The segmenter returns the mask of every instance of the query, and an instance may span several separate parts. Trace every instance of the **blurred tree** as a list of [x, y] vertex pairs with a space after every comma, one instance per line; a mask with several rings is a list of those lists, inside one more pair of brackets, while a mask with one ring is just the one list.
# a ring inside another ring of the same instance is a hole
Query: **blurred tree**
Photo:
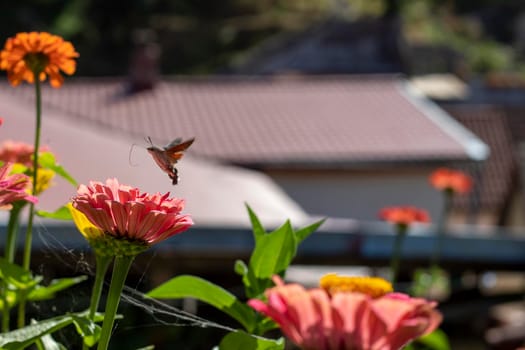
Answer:
[[[475, 70], [484, 71], [513, 65], [508, 48], [502, 46], [496, 41], [508, 37], [511, 24], [499, 25], [501, 35], [486, 36], [465, 34], [465, 29], [472, 25], [472, 20], [461, 16], [465, 14], [481, 13], [478, 17], [483, 28], [490, 22], [483, 17], [481, 5], [511, 8], [514, 15], [525, 9], [525, 2], [518, 0], [423, 0], [419, 1], [401, 0], [225, 0], [221, 1], [187, 0], [20, 0], [0, 2], [0, 38], [7, 38], [17, 32], [36, 30], [53, 32], [73, 42], [81, 54], [77, 75], [121, 75], [127, 73], [128, 62], [133, 48], [132, 37], [137, 29], [152, 29], [163, 52], [160, 63], [162, 74], [210, 73], [224, 67], [235, 55], [248, 49], [274, 34], [292, 30], [299, 30], [331, 16], [338, 16], [351, 19], [361, 16], [392, 17], [401, 15], [410, 35], [416, 33], [419, 39], [465, 48], [465, 43], [478, 59], [471, 61]], [[428, 11], [419, 13], [414, 10], [422, 2]]]

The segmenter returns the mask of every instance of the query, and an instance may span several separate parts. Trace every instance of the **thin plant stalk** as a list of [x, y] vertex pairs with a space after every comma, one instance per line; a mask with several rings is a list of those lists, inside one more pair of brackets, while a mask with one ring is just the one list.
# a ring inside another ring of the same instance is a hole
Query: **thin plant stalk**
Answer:
[[14, 205], [11, 210], [7, 228], [7, 235], [5, 251], [5, 256], [6, 260], [10, 263], [14, 263], [15, 254], [16, 250], [16, 244], [19, 227], [19, 222], [20, 214], [24, 204], [23, 202], [17, 202], [12, 204]]
[[[36, 121], [35, 132], [34, 149], [33, 158], [32, 195], [36, 195], [37, 188], [39, 152], [40, 144], [41, 122], [41, 84], [38, 75], [35, 73], [35, 83], [36, 109]], [[29, 219], [25, 239], [23, 262], [22, 266], [26, 269], [29, 269], [31, 256], [32, 238], [32, 228], [34, 213], [34, 204], [30, 202], [30, 208]]]
[[394, 242], [393, 252], [390, 263], [391, 279], [392, 286], [396, 283], [397, 277], [400, 269], [400, 265], [402, 248], [402, 244], [408, 228], [407, 224], [396, 224], [396, 234]]
[[[39, 77], [39, 73], [34, 72], [34, 80], [36, 104], [36, 120], [33, 159], [32, 194], [36, 196], [38, 173], [38, 163], [40, 142], [41, 124], [41, 83]], [[31, 257], [33, 221], [35, 210], [35, 204], [30, 202], [28, 223], [25, 236], [22, 267], [27, 270], [29, 270]], [[18, 327], [24, 327], [25, 325], [26, 294], [25, 292], [21, 292], [18, 310]]]
[[[15, 202], [11, 210], [7, 228], [7, 234], [5, 250], [5, 258], [10, 263], [14, 263], [17, 237], [19, 226], [19, 217], [24, 204], [23, 202]], [[2, 324], [1, 328], [3, 333], [9, 331], [10, 317], [10, 307], [7, 299], [8, 283], [5, 281], [0, 281], [0, 288], [3, 288], [2, 295], [2, 301], [3, 305], [2, 312]]]
[[[114, 257], [96, 254], [96, 272], [95, 279], [92, 291], [88, 317], [92, 321], [94, 321], [95, 315], [98, 308], [104, 280], [107, 270], [113, 258]], [[83, 343], [83, 350], [87, 350], [89, 348], [87, 344]]]
[[431, 257], [430, 263], [430, 267], [438, 267], [440, 263], [441, 253], [442, 255], [443, 244], [444, 238], [446, 234], [446, 224], [451, 207], [453, 194], [448, 191], [443, 191], [444, 201], [444, 205], [442, 213], [440, 219], [437, 223], [436, 228], [436, 241], [433, 253]]
[[101, 336], [98, 345], [97, 350], [106, 350], [109, 344], [116, 314], [127, 274], [132, 263], [135, 257], [133, 256], [125, 256], [123, 257], [116, 257], [114, 264], [111, 282], [106, 304], [103, 323], [101, 332]]
[[1, 287], [3, 308], [2, 309], [2, 328], [1, 326], [2, 333], [8, 332], [9, 330], [10, 316], [10, 308], [8, 304], [7, 292], [8, 284], [5, 282], [3, 282]]

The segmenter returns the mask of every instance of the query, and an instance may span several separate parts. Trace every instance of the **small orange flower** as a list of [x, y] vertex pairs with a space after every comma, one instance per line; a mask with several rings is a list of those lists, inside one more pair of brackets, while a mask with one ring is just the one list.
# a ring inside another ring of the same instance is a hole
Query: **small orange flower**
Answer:
[[8, 38], [2, 51], [0, 51], [0, 69], [7, 71], [9, 81], [13, 86], [17, 86], [24, 80], [30, 83], [34, 83], [34, 77], [38, 76], [40, 81], [44, 81], [49, 75], [51, 87], [60, 87], [63, 82], [63, 78], [60, 73], [60, 71], [72, 76], [76, 69], [76, 62], [74, 59], [79, 56], [71, 43], [58, 36], [43, 32], [18, 33], [15, 37]]
[[432, 186], [439, 190], [450, 191], [448, 192], [455, 193], [466, 194], [472, 189], [473, 183], [472, 178], [468, 175], [460, 171], [447, 168], [439, 168], [430, 175], [429, 180]]
[[387, 207], [382, 209], [379, 213], [380, 219], [387, 221], [393, 224], [402, 225], [409, 225], [415, 222], [421, 222], [423, 223], [430, 222], [430, 217], [427, 211], [411, 206], [402, 206], [398, 207]]

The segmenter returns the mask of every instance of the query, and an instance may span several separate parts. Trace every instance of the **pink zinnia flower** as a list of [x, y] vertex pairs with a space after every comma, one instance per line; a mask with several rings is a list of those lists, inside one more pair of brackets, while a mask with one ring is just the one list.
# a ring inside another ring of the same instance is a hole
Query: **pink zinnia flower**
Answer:
[[280, 326], [283, 333], [303, 350], [396, 350], [401, 348], [412, 340], [436, 330], [442, 319], [441, 314], [435, 310], [436, 303], [419, 298], [412, 298], [405, 294], [391, 293], [375, 298], [360, 292], [341, 292], [330, 295], [324, 289], [316, 288], [308, 290], [297, 284], [285, 284], [280, 278], [274, 277], [276, 286], [265, 291], [267, 302], [252, 298], [248, 303], [251, 307], [271, 318]]
[[[101, 231], [90, 230], [86, 232], [95, 232], [92, 237], [86, 236], [90, 242], [108, 238], [119, 240], [145, 247], [158, 243], [172, 236], [188, 229], [194, 223], [188, 215], [181, 214], [184, 204], [184, 200], [175, 198], [169, 198], [169, 192], [163, 195], [159, 193], [155, 194], [142, 193], [136, 188], [120, 184], [116, 179], [108, 179], [105, 184], [98, 182], [90, 182], [90, 186], [80, 185], [76, 195], [72, 200], [72, 206], [84, 215], [90, 223]], [[104, 235], [96, 234], [97, 231]]]
[[[34, 153], [34, 146], [23, 142], [20, 142], [8, 140], [3, 142], [0, 146], [0, 160], [6, 162], [19, 163], [29, 168], [32, 168], [33, 164], [32, 158]], [[50, 147], [43, 146], [39, 148], [39, 152], [48, 152]]]
[[10, 174], [13, 164], [7, 163], [0, 167], [0, 207], [8, 209], [11, 208], [11, 204], [16, 201], [23, 200], [34, 203], [37, 203], [37, 198], [28, 194], [26, 189], [30, 188], [31, 184], [30, 178], [24, 174]]
[[455, 193], [465, 194], [471, 191], [473, 185], [473, 181], [471, 177], [464, 172], [447, 168], [439, 168], [430, 175], [429, 180], [430, 184], [435, 188], [439, 190], [449, 191]]

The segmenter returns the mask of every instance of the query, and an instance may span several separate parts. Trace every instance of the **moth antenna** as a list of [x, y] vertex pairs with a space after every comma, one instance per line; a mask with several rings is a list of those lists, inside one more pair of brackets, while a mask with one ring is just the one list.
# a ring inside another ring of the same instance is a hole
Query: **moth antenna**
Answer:
[[154, 145], [152, 141], [150, 136], [146, 136], [148, 137], [145, 137], [145, 141], [148, 142], [151, 146], [155, 146]]

